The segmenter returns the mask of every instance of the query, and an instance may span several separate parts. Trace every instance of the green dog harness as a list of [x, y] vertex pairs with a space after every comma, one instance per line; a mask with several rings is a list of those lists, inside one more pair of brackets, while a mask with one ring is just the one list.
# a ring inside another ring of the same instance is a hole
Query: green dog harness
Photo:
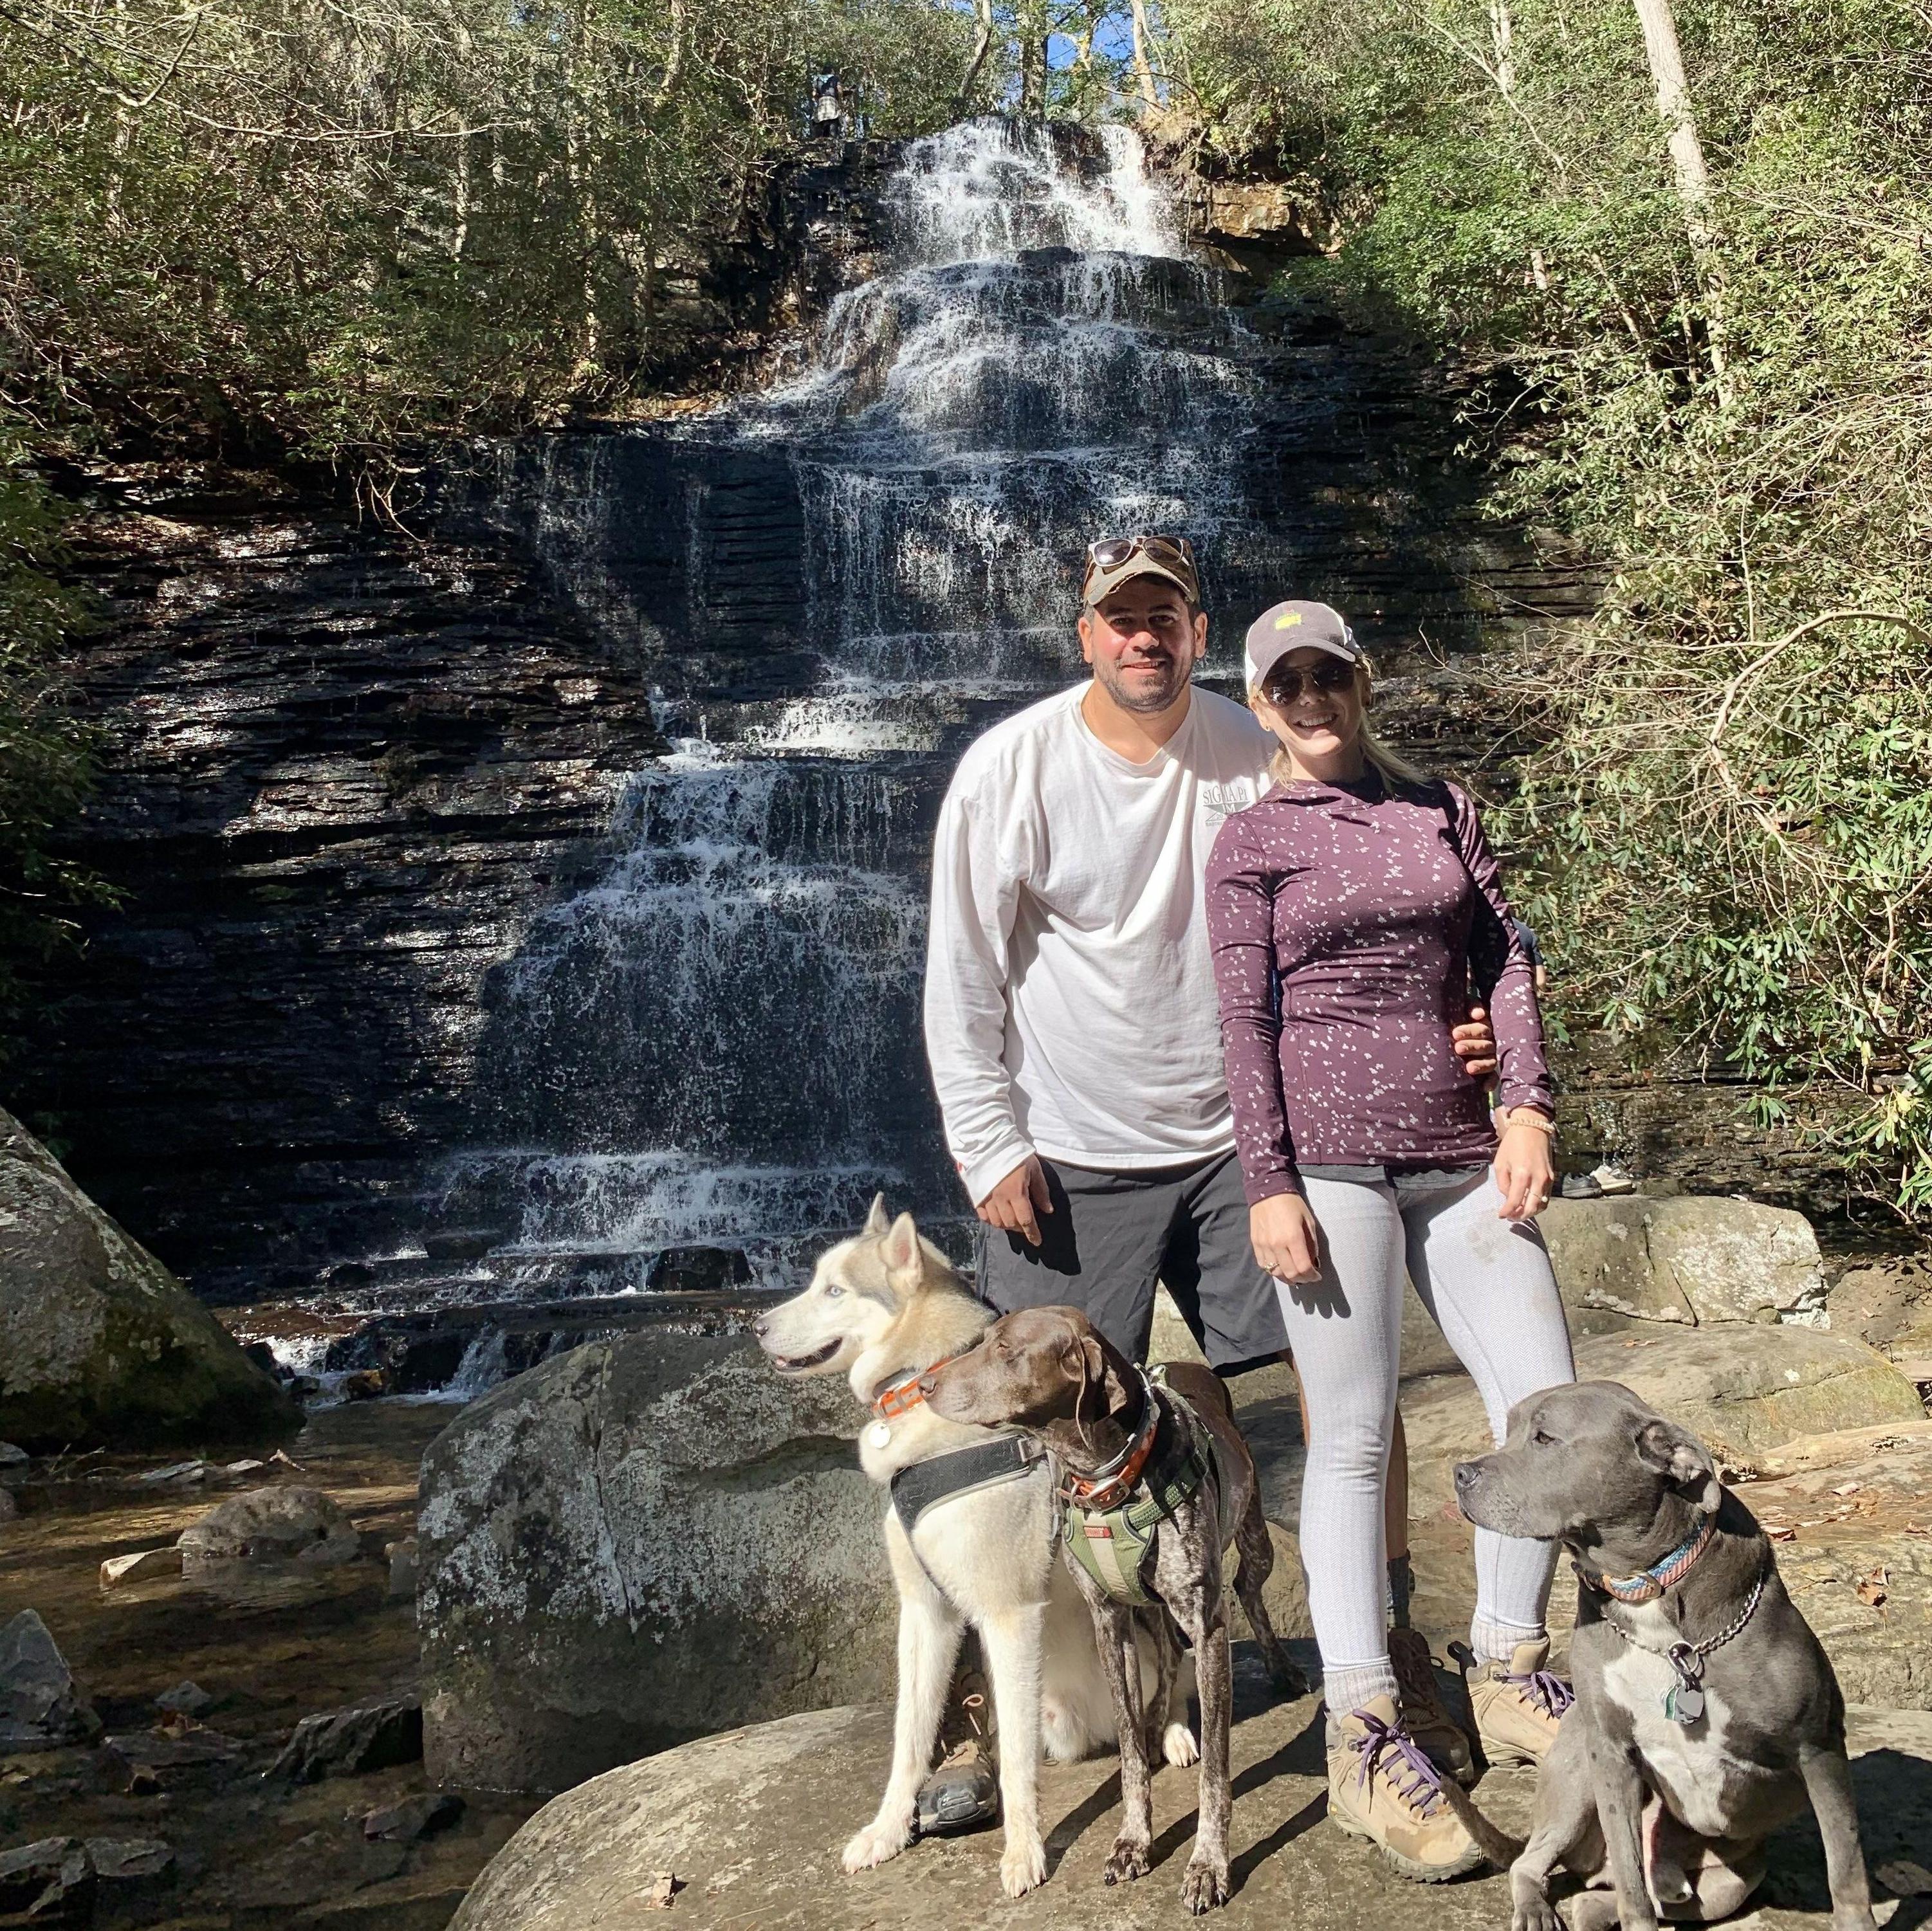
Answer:
[[[1066, 1492], [1062, 1539], [1070, 1558], [1095, 1580], [1109, 1597], [1124, 1605], [1143, 1607], [1154, 1601], [1143, 1582], [1143, 1573], [1158, 1525], [1196, 1494], [1210, 1471], [1212, 1441], [1184, 1399], [1170, 1389], [1165, 1390], [1184, 1448], [1178, 1455], [1171, 1451], [1164, 1465], [1150, 1468], [1122, 1501], [1109, 1508], [1088, 1509]], [[1234, 1525], [1229, 1520], [1228, 1486], [1222, 1481], [1216, 1487], [1222, 1548], [1231, 1542]], [[1159, 1402], [1150, 1382], [1143, 1377], [1149, 1409], [1158, 1427]]]

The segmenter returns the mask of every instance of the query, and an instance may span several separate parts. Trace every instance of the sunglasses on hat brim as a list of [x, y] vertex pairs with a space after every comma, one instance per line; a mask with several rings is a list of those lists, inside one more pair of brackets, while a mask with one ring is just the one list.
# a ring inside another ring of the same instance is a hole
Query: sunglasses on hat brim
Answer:
[[1138, 554], [1160, 569], [1173, 572], [1182, 582], [1192, 598], [1198, 592], [1198, 577], [1192, 545], [1185, 537], [1144, 533], [1129, 537], [1105, 538], [1089, 544], [1084, 581], [1090, 583], [1096, 574], [1116, 571]]

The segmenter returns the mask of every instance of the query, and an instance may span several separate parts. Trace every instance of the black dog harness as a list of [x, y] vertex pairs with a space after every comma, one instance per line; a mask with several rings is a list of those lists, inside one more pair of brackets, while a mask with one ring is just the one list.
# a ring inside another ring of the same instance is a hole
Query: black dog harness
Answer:
[[1045, 1461], [1045, 1452], [1031, 1437], [1012, 1434], [902, 1467], [890, 1478], [892, 1507], [909, 1538], [925, 1512], [943, 1501], [1026, 1476]]
[[[902, 1467], [890, 1477], [891, 1504], [909, 1540], [923, 1513], [943, 1501], [1024, 1477], [1045, 1461], [1045, 1450], [1030, 1436], [1006, 1433], [989, 1441]], [[922, 1379], [955, 1357], [948, 1357], [895, 1381], [890, 1378], [874, 1391], [872, 1405], [881, 1424], [902, 1416], [925, 1403]]]

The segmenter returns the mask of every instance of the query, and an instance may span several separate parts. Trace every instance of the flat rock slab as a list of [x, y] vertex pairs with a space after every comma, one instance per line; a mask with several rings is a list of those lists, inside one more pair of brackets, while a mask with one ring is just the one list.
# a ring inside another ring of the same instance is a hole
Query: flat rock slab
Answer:
[[[1016, 1905], [1000, 1891], [998, 1831], [919, 1846], [878, 1871], [846, 1877], [838, 1862], [844, 1838], [870, 1818], [890, 1754], [888, 1714], [849, 1708], [808, 1714], [695, 1742], [602, 1776], [554, 1800], [526, 1822], [477, 1882], [450, 1931], [637, 1931], [756, 1926], [758, 1931], [849, 1931], [869, 1924], [932, 1923], [957, 1931], [1022, 1924], [1080, 1931], [1168, 1930], [1185, 1919], [1177, 1894], [1193, 1834], [1196, 1773], [1163, 1768], [1155, 1783], [1156, 1868], [1132, 1888], [1104, 1888], [1100, 1872], [1118, 1822], [1117, 1764], [1109, 1757], [1044, 1770], [1041, 1796], [1051, 1873], [1046, 1885]], [[1215, 1923], [1273, 1928], [1284, 1922], [1347, 1931], [1493, 1931], [1510, 1918], [1506, 1884], [1498, 1875], [1427, 1888], [1402, 1882], [1370, 1849], [1328, 1825], [1318, 1706], [1314, 1698], [1272, 1705], [1255, 1662], [1238, 1650], [1233, 1900]], [[1932, 1717], [1855, 1711], [1856, 1777], [1872, 1862], [1909, 1855], [1932, 1834]], [[1807, 1822], [1781, 1834], [1764, 1908], [1743, 1922], [1771, 1931], [1794, 1931], [1826, 1902], [1816, 1834]], [[1534, 1791], [1528, 1772], [1491, 1773], [1477, 1793], [1484, 1808], [1508, 1828], [1526, 1823]], [[645, 1903], [655, 1879], [668, 1873], [680, 1884], [668, 1912]]]
[[[1883, 1423], [1922, 1423], [1926, 1413], [1914, 1385], [1869, 1345], [1800, 1326], [1733, 1324], [1690, 1328], [1650, 1324], [1646, 1333], [1594, 1336], [1575, 1345], [1578, 1378], [1619, 1381], [1696, 1435], [1724, 1462], [1756, 1467], [1766, 1456], [1803, 1436]], [[1486, 1452], [1492, 1443], [1480, 1397], [1466, 1378], [1447, 1378], [1404, 1387], [1402, 1405], [1412, 1455], [1412, 1515], [1447, 1504], [1453, 1493], [1450, 1472], [1455, 1459]]]

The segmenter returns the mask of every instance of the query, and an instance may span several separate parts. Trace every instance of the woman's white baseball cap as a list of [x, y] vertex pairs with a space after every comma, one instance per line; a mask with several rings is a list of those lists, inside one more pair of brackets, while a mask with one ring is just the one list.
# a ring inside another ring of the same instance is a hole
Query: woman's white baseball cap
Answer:
[[1299, 649], [1312, 647], [1353, 664], [1362, 655], [1352, 631], [1341, 613], [1327, 604], [1291, 599], [1273, 605], [1252, 622], [1246, 633], [1246, 683], [1251, 688], [1262, 684], [1274, 665], [1285, 655]]

